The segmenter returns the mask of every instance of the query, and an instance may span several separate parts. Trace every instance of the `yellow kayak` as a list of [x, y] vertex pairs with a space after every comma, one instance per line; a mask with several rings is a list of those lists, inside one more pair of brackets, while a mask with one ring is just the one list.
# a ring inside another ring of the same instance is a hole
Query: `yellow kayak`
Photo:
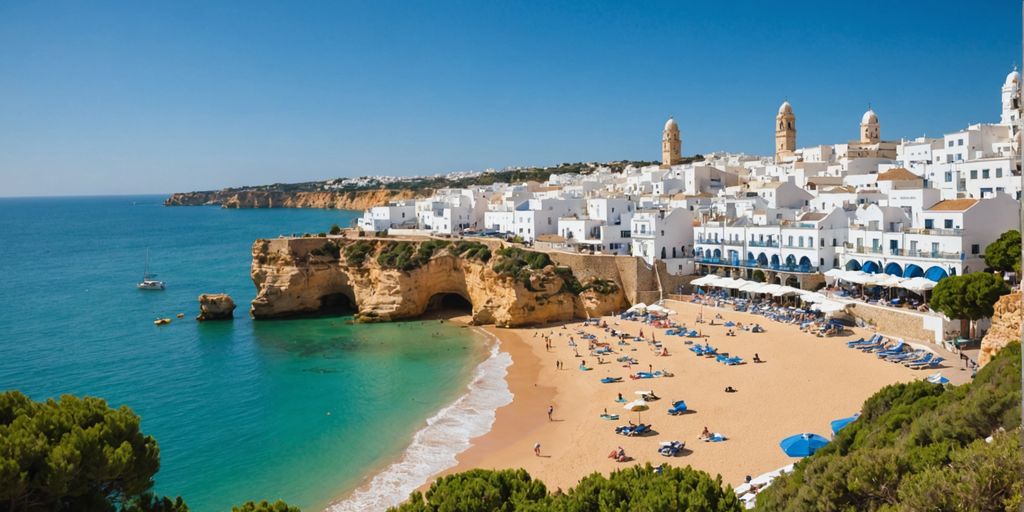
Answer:
[[158, 326], [163, 325], [169, 324], [172, 320], [169, 318], [161, 318], [154, 321], [154, 324]]

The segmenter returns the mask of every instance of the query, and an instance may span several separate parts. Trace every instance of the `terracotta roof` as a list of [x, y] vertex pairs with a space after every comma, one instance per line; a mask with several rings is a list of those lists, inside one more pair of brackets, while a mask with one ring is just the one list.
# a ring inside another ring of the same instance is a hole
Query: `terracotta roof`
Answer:
[[892, 168], [885, 172], [878, 175], [876, 181], [894, 181], [917, 180], [923, 179], [905, 168], [896, 167], [897, 168]]
[[536, 240], [543, 242], [554, 243], [565, 242], [566, 240], [565, 238], [559, 235], [551, 234], [544, 234], [536, 236]]
[[800, 221], [815, 221], [823, 219], [828, 215], [826, 213], [816, 212], [807, 212], [800, 217]]
[[980, 201], [977, 199], [952, 199], [941, 201], [933, 205], [926, 210], [930, 211], [964, 211], [972, 207]]

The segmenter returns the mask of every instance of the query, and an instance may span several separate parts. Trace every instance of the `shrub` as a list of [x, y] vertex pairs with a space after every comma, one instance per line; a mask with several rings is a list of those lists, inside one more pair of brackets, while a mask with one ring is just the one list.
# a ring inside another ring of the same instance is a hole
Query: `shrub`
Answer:
[[360, 241], [347, 246], [346, 246], [344, 251], [346, 262], [349, 266], [362, 266], [367, 256], [373, 249], [373, 244], [366, 241]]
[[337, 235], [341, 233], [342, 232], [342, 228], [337, 224], [333, 224], [330, 228], [329, 233], [332, 235]]

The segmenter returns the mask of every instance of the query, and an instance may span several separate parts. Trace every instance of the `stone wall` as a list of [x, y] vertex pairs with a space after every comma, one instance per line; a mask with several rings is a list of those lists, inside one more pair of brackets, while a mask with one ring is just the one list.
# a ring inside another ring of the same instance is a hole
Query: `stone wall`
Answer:
[[848, 309], [852, 316], [872, 326], [879, 332], [891, 336], [899, 337], [909, 341], [916, 341], [928, 343], [935, 343], [937, 339], [941, 339], [941, 334], [925, 327], [925, 314], [895, 308], [883, 307], [860, 303], [851, 303]]

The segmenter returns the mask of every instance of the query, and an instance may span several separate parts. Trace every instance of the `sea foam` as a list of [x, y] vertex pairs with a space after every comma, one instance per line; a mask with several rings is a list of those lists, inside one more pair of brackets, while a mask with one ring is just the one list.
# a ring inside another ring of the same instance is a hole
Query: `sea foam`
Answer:
[[410, 493], [428, 481], [430, 477], [457, 464], [456, 456], [470, 447], [470, 440], [490, 431], [498, 408], [511, 403], [513, 397], [505, 378], [512, 361], [510, 354], [500, 351], [500, 343], [495, 337], [488, 358], [478, 365], [467, 388], [467, 392], [427, 420], [427, 425], [416, 433], [399, 461], [391, 464], [346, 499], [331, 505], [326, 510], [330, 512], [381, 511], [404, 502]]

